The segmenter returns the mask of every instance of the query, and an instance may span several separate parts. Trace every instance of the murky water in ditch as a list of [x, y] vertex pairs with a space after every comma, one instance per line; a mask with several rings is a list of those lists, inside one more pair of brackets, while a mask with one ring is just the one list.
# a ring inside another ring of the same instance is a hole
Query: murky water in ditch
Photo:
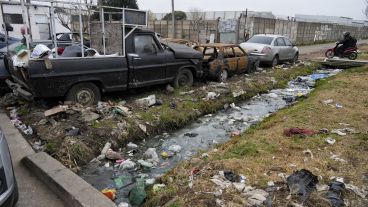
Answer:
[[[289, 105], [299, 97], [310, 93], [314, 84], [314, 80], [328, 77], [339, 72], [339, 70], [324, 70], [312, 75], [298, 78], [300, 80], [291, 81], [287, 88], [273, 90], [266, 94], [254, 97], [248, 101], [235, 107], [230, 107], [212, 115], [208, 115], [199, 119], [195, 122], [175, 132], [154, 137], [138, 144], [138, 152], [131, 157], [125, 154], [124, 158], [129, 158], [135, 162], [141, 159], [144, 152], [149, 148], [155, 148], [160, 158], [159, 164], [155, 167], [148, 170], [139, 169], [131, 171], [123, 171], [113, 167], [97, 166], [94, 163], [89, 166], [81, 173], [81, 177], [94, 186], [96, 189], [101, 190], [105, 188], [115, 188], [114, 178], [124, 175], [124, 187], [118, 191], [116, 203], [118, 204], [123, 201], [127, 202], [128, 193], [133, 186], [136, 178], [145, 177], [146, 179], [158, 177], [174, 167], [181, 161], [188, 159], [199, 151], [211, 149], [214, 145], [223, 143], [229, 140], [233, 131], [245, 132], [250, 126], [259, 122], [273, 113]], [[182, 148], [180, 152], [168, 159], [164, 159], [159, 155], [163, 151], [168, 151], [168, 148], [173, 145], [180, 145]]]

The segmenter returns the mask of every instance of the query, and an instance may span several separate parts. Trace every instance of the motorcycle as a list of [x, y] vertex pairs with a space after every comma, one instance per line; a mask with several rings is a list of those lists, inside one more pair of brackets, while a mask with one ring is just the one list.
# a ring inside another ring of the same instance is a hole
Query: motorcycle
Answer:
[[344, 50], [343, 54], [338, 54], [338, 49], [339, 43], [336, 43], [336, 46], [333, 48], [326, 51], [325, 56], [328, 58], [332, 58], [336, 56], [343, 58], [347, 58], [351, 60], [353, 60], [357, 59], [358, 55], [358, 49], [355, 45], [355, 47], [350, 47]]

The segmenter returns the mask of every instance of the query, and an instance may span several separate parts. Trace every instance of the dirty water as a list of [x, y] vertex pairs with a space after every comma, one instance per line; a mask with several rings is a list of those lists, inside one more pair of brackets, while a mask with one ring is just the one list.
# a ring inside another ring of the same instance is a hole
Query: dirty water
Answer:
[[[80, 174], [82, 178], [99, 190], [107, 188], [117, 188], [114, 179], [119, 177], [122, 178], [123, 187], [117, 191], [117, 198], [115, 203], [126, 202], [130, 191], [133, 187], [136, 179], [143, 177], [146, 179], [158, 178], [184, 160], [190, 159], [191, 157], [199, 152], [215, 148], [217, 144], [221, 144], [231, 139], [231, 134], [235, 132], [244, 132], [251, 126], [258, 123], [275, 112], [286, 107], [294, 102], [300, 97], [306, 96], [312, 91], [315, 84], [315, 80], [325, 78], [336, 74], [342, 70], [321, 70], [312, 75], [301, 77], [289, 82], [288, 86], [284, 89], [271, 90], [269, 93], [256, 96], [249, 100], [237, 106], [229, 102], [229, 106], [216, 114], [204, 116], [186, 127], [169, 134], [167, 133], [148, 139], [143, 142], [138, 144], [137, 152], [131, 157], [128, 156], [129, 149], [122, 149], [124, 159], [130, 159], [138, 164], [137, 161], [143, 158], [143, 153], [149, 148], [155, 148], [160, 160], [156, 167], [148, 169], [143, 169], [138, 167], [134, 170], [129, 171], [121, 170], [112, 163], [107, 168], [105, 161], [100, 164], [92, 163], [83, 170]], [[168, 152], [168, 148], [173, 145], [178, 145], [182, 147], [181, 151], [177, 153], [172, 157], [167, 159], [162, 159], [161, 152]]]

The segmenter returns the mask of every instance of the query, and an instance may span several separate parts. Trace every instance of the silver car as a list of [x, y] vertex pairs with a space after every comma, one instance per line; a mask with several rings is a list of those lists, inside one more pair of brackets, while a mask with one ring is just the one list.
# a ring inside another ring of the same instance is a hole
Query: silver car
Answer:
[[16, 181], [14, 174], [13, 169], [11, 158], [7, 142], [0, 128], [0, 207], [12, 207], [17, 203], [18, 199], [18, 189]]
[[287, 38], [283, 36], [277, 35], [255, 35], [246, 42], [239, 45], [250, 55], [253, 56], [258, 56], [262, 64], [263, 63], [269, 64], [273, 67], [277, 65], [282, 62], [289, 61], [294, 62], [298, 60], [299, 56], [299, 51], [297, 47]]

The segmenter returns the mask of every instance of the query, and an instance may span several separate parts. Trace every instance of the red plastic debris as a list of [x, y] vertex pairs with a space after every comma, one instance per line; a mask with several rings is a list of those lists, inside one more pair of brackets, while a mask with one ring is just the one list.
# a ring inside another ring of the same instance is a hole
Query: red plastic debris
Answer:
[[193, 168], [191, 171], [192, 176], [193, 175], [197, 175], [200, 171], [200, 169], [198, 168]]

